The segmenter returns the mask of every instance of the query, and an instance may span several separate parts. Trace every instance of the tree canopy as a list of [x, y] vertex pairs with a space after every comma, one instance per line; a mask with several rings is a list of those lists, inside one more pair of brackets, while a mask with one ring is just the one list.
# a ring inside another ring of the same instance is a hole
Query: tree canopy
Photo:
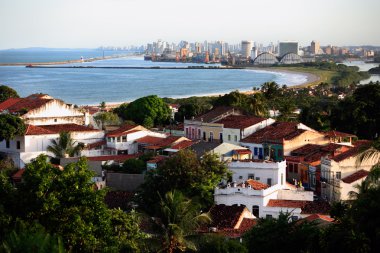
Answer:
[[26, 129], [26, 127], [22, 119], [16, 116], [9, 114], [0, 114], [0, 141], [6, 140], [10, 140], [19, 135], [23, 135]]
[[120, 122], [118, 115], [114, 113], [110, 112], [100, 112], [94, 116], [94, 119], [98, 126], [102, 128], [104, 130], [107, 125], [117, 124], [121, 123]]
[[64, 158], [66, 155], [72, 157], [75, 155], [78, 155], [80, 150], [83, 149], [84, 144], [82, 143], [78, 143], [72, 139], [70, 132], [64, 132], [66, 131], [59, 133], [59, 138], [56, 140], [52, 140], [50, 145], [47, 148], [47, 150], [55, 155], [55, 158]]
[[166, 123], [170, 118], [171, 112], [167, 104], [162, 99], [155, 95], [152, 95], [140, 98], [128, 104], [123, 104], [114, 110], [119, 116], [125, 120], [131, 120], [138, 124], [144, 125], [146, 127], [151, 127], [162, 124]]
[[141, 205], [147, 212], [151, 214], [158, 210], [153, 210], [152, 206], [159, 201], [158, 193], [163, 196], [166, 192], [176, 189], [180, 189], [185, 196], [193, 199], [202, 204], [202, 208], [208, 209], [213, 202], [213, 192], [215, 187], [224, 179], [228, 178], [229, 174], [226, 165], [218, 160], [216, 156], [212, 154], [207, 154], [203, 156], [202, 160], [198, 159], [194, 151], [188, 150], [182, 150], [175, 155], [167, 159], [164, 164], [160, 166], [155, 170], [148, 172], [144, 183], [140, 189], [140, 199]]
[[19, 96], [17, 92], [13, 89], [5, 85], [0, 85], [0, 103], [10, 98], [18, 98]]
[[127, 214], [119, 210], [109, 210], [104, 202], [105, 190], [95, 190], [92, 180], [93, 174], [87, 167], [86, 159], [82, 158], [76, 163], [69, 164], [64, 169], [60, 169], [47, 162], [46, 155], [41, 155], [26, 166], [22, 181], [17, 188], [13, 187], [5, 177], [3, 172], [0, 176], [0, 218], [1, 228], [0, 232], [8, 234], [12, 231], [12, 225], [16, 220], [33, 221], [41, 224], [47, 233], [56, 235], [61, 237], [66, 249], [75, 252], [96, 252], [101, 251], [122, 252], [140, 252], [140, 240], [144, 239], [145, 235], [139, 231], [137, 214], [131, 213]]

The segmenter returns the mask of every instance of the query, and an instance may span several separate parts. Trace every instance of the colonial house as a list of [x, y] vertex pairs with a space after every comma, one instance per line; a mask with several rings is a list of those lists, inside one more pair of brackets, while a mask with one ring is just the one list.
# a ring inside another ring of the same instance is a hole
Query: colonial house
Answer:
[[[251, 213], [257, 218], [274, 217], [278, 217], [282, 209], [269, 204], [276, 200], [296, 201], [309, 202], [313, 202], [313, 192], [304, 190], [303, 188], [288, 184], [285, 179], [286, 161], [279, 162], [251, 160], [253, 161], [233, 161], [228, 164], [228, 168], [233, 174], [231, 182], [216, 188], [214, 192], [214, 198], [215, 204], [223, 204], [228, 206], [235, 205], [245, 205]], [[304, 217], [301, 214], [302, 208], [295, 210], [289, 208], [288, 211], [298, 218]]]
[[270, 118], [268, 119], [259, 117], [239, 115], [230, 115], [220, 120], [215, 122], [223, 125], [223, 134], [222, 138], [223, 142], [231, 143], [239, 146], [240, 140], [265, 127], [274, 123], [276, 121]]
[[322, 156], [330, 155], [334, 156], [342, 153], [350, 149], [351, 146], [342, 145], [334, 143], [331, 143], [326, 145], [308, 144], [292, 151], [290, 155], [285, 157], [287, 164], [287, 181], [291, 181], [296, 180], [302, 183], [304, 187], [309, 188], [317, 192], [318, 195], [320, 195], [320, 164]]
[[240, 110], [230, 107], [221, 106], [214, 108], [210, 111], [202, 115], [192, 119], [184, 119], [184, 125], [185, 137], [186, 137], [192, 140], [197, 140], [223, 142], [223, 124], [216, 122], [230, 115], [240, 115], [242, 114]]
[[284, 157], [290, 155], [291, 151], [307, 144], [317, 144], [321, 145], [326, 144], [330, 141], [322, 134], [312, 129], [301, 123], [289, 122], [276, 122], [256, 132], [241, 140], [241, 145], [247, 147], [252, 151], [254, 159], [261, 159], [265, 158], [272, 159], [276, 161], [282, 161]]
[[62, 101], [44, 94], [34, 94], [24, 98], [10, 98], [0, 104], [0, 113], [7, 113], [19, 116], [24, 120], [25, 124], [36, 125], [43, 125], [64, 124], [71, 123], [81, 125], [88, 125], [90, 121], [88, 113], [84, 111], [75, 108], [71, 105], [66, 104]]
[[360, 163], [358, 162], [359, 156], [364, 149], [369, 146], [369, 141], [357, 141], [354, 145], [354, 147], [343, 153], [333, 156], [326, 156], [321, 159], [321, 181], [322, 183], [321, 196], [331, 202], [349, 199], [348, 192], [353, 189], [351, 184], [358, 184], [367, 174], [361, 171], [370, 171], [373, 165], [377, 164], [377, 159], [368, 159]]
[[55, 124], [53, 125], [27, 125], [26, 131], [23, 136], [17, 136], [13, 139], [8, 141], [6, 140], [0, 142], [0, 152], [5, 154], [11, 157], [15, 163], [17, 167], [22, 168], [25, 164], [30, 162], [34, 158], [41, 154], [46, 154], [51, 157], [55, 155], [47, 151], [47, 147], [51, 144], [52, 140], [58, 139], [60, 132], [65, 131], [70, 132], [73, 139], [77, 142], [87, 144], [102, 141], [104, 137], [104, 132], [99, 130], [84, 126], [75, 124]]

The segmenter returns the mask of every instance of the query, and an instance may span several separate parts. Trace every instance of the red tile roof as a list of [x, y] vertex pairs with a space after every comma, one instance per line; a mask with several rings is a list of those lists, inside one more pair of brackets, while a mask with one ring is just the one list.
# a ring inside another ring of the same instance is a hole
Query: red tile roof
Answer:
[[327, 131], [323, 133], [326, 137], [331, 137], [329, 138], [336, 137], [356, 137], [355, 135], [341, 132], [333, 130], [331, 131]]
[[147, 163], [159, 163], [166, 159], [168, 157], [162, 156], [157, 156], [147, 161]]
[[237, 115], [230, 115], [225, 118], [215, 122], [215, 123], [219, 123], [224, 125], [224, 128], [241, 129], [241, 130], [257, 124], [267, 119], [264, 118], [251, 116]]
[[131, 154], [129, 155], [117, 155], [99, 156], [88, 157], [86, 158], [90, 161], [111, 161], [123, 162], [126, 160], [139, 157], [142, 154]]
[[334, 220], [334, 219], [326, 215], [318, 214], [313, 214], [309, 216], [304, 219], [310, 222], [314, 221], [321, 220], [329, 222], [333, 222]]
[[270, 199], [267, 205], [269, 207], [279, 207], [296, 208], [300, 208], [304, 207], [307, 201], [295, 200], [286, 200], [274, 199]]
[[22, 98], [10, 98], [6, 100], [1, 103], [0, 104], [0, 111], [1, 111], [5, 110], [13, 105], [18, 102], [22, 100]]
[[329, 203], [324, 201], [312, 201], [290, 200], [286, 200], [272, 199], [268, 202], [267, 206], [272, 207], [276, 207], [297, 208], [301, 208], [301, 213], [304, 214], [311, 214], [315, 213], [324, 214], [328, 214], [330, 210], [331, 207]]
[[99, 147], [105, 145], [106, 145], [106, 141], [105, 140], [101, 140], [103, 141], [100, 141], [92, 143], [87, 144], [85, 148], [89, 150], [93, 149], [97, 147]]
[[262, 183], [258, 181], [251, 179], [249, 179], [245, 182], [253, 188], [251, 189], [257, 190], [261, 190], [269, 188], [269, 185]]
[[195, 118], [195, 120], [199, 121], [208, 122], [214, 122], [218, 120], [231, 114], [240, 114], [240, 111], [232, 107], [224, 106], [219, 106], [212, 109], [212, 110], [206, 113]]
[[296, 156], [305, 155], [309, 154], [313, 152], [319, 151], [322, 147], [321, 145], [313, 144], [307, 144], [303, 146], [292, 151], [291, 152], [292, 155]]
[[248, 154], [252, 154], [252, 151], [248, 149], [237, 149], [239, 150], [234, 150], [232, 151], [236, 154], [243, 155]]
[[22, 176], [25, 171], [25, 169], [20, 169], [15, 172], [17, 173], [15, 173], [10, 177], [15, 181], [21, 181]]
[[358, 180], [368, 176], [369, 172], [362, 169], [363, 170], [360, 170], [344, 178], [342, 178], [342, 181], [345, 183], [350, 184]]
[[271, 125], [259, 130], [251, 135], [241, 140], [241, 142], [252, 143], [262, 143], [266, 142], [277, 143], [281, 143], [285, 140], [290, 140], [300, 135], [307, 130], [302, 129], [298, 129], [298, 123], [292, 122], [276, 122]]
[[[106, 136], [109, 137], [118, 137], [124, 135], [128, 132], [128, 133], [132, 133], [132, 132], [131, 130], [137, 127], [136, 125], [124, 125], [119, 128], [115, 130], [108, 132]], [[138, 130], [134, 131], [132, 131], [135, 132], [140, 131]]]
[[57, 124], [55, 125], [41, 125], [37, 126], [33, 125], [27, 125], [27, 129], [26, 130], [25, 135], [36, 135], [55, 134], [59, 134], [59, 133], [64, 131], [69, 132], [100, 132], [100, 130], [94, 129], [93, 128], [75, 124]]
[[358, 141], [353, 145], [356, 145], [352, 148], [342, 153], [332, 157], [332, 160], [339, 162], [354, 156], [356, 156], [358, 155], [366, 149], [367, 146], [369, 148], [370, 143], [371, 142], [363, 140], [365, 141]]
[[239, 229], [240, 231], [245, 232], [249, 230], [254, 226], [257, 224], [257, 219], [254, 219], [244, 218], [241, 223]]
[[24, 114], [28, 111], [38, 108], [53, 100], [54, 99], [46, 99], [39, 97], [28, 97], [26, 98], [11, 98], [5, 101], [0, 104], [0, 111], [7, 110], [11, 113], [20, 113]]
[[175, 149], [179, 150], [187, 148], [193, 145], [194, 143], [193, 141], [189, 141], [185, 140], [185, 141], [180, 142], [176, 144], [171, 147], [173, 149]]
[[228, 229], [233, 229], [237, 224], [243, 212], [246, 207], [243, 205], [238, 206], [238, 205], [227, 206], [223, 204], [219, 205], [216, 205], [211, 208], [209, 212], [210, 215], [212, 220], [211, 224], [207, 225], [210, 227], [215, 227], [219, 230]]
[[151, 136], [146, 136], [135, 140], [137, 143], [148, 144], [152, 145], [160, 143], [164, 138], [157, 137]]

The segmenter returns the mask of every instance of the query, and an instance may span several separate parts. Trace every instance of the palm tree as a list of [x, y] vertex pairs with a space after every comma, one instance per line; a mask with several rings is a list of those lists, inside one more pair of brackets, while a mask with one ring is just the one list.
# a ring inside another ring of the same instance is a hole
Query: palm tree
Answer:
[[59, 138], [56, 140], [51, 140], [52, 144], [47, 147], [47, 151], [48, 151], [54, 154], [56, 158], [63, 158], [67, 156], [73, 157], [73, 156], [78, 154], [81, 149], [82, 151], [84, 144], [82, 143], [78, 143], [72, 139], [70, 132], [69, 132], [64, 131], [59, 134]]
[[353, 199], [357, 199], [360, 194], [366, 193], [370, 189], [376, 188], [380, 186], [380, 138], [372, 142], [371, 146], [364, 146], [360, 154], [357, 159], [357, 166], [359, 166], [365, 161], [374, 161], [374, 164], [371, 169], [366, 179], [359, 185], [353, 186], [359, 191], [357, 192], [353, 191], [349, 192], [349, 196]]
[[172, 253], [178, 250], [183, 251], [187, 248], [191, 249], [195, 249], [195, 245], [191, 241], [187, 240], [188, 236], [192, 235], [199, 226], [204, 223], [210, 222], [210, 218], [208, 214], [199, 212], [198, 206], [192, 203], [192, 200], [188, 199], [179, 191], [173, 190], [165, 194], [164, 198], [160, 197], [160, 217], [162, 224], [163, 235], [162, 242], [162, 249], [158, 252], [165, 252]]
[[265, 99], [262, 93], [255, 93], [250, 97], [248, 101], [249, 105], [249, 110], [253, 115], [261, 117], [265, 117], [268, 115], [268, 111], [266, 107]]

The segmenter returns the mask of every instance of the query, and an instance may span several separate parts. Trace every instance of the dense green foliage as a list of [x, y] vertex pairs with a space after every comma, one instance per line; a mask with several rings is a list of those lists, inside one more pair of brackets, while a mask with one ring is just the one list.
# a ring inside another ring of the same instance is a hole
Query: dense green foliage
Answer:
[[319, 228], [312, 223], [306, 221], [300, 222], [291, 220], [290, 214], [281, 213], [278, 219], [259, 219], [258, 224], [251, 229], [244, 237], [244, 241], [247, 246], [249, 252], [260, 252], [267, 253], [274, 252], [318, 252], [319, 235], [320, 233]]
[[166, 123], [169, 121], [171, 114], [170, 110], [167, 104], [162, 99], [155, 95], [150, 96], [142, 97], [128, 104], [123, 104], [114, 110], [122, 119], [127, 120], [131, 120], [136, 123], [144, 126], [149, 128], [157, 125], [161, 125]]
[[168, 158], [162, 166], [160, 166], [155, 170], [148, 172], [144, 183], [140, 189], [140, 204], [144, 209], [147, 212], [152, 214], [158, 210], [152, 209], [159, 200], [158, 192], [162, 197], [166, 192], [176, 189], [180, 189], [185, 196], [193, 199], [202, 205], [202, 208], [207, 209], [213, 202], [213, 191], [216, 185], [224, 178], [228, 178], [228, 171], [226, 165], [218, 160], [215, 155], [209, 154], [204, 155], [201, 161], [192, 150], [182, 150], [175, 155], [175, 156]]
[[23, 135], [26, 129], [26, 127], [23, 121], [23, 120], [16, 116], [9, 114], [0, 114], [0, 141], [13, 139], [15, 136], [19, 135]]
[[146, 164], [143, 160], [139, 159], [129, 159], [125, 161], [122, 166], [122, 171], [131, 174], [139, 174], [144, 173], [142, 172], [146, 170]]
[[223, 236], [214, 234], [211, 234], [207, 235], [203, 235], [197, 239], [195, 243], [197, 248], [197, 252], [204, 253], [247, 253], [248, 251], [244, 244], [241, 244], [238, 240], [230, 239], [227, 238]]
[[0, 85], [0, 103], [8, 99], [9, 98], [18, 98], [19, 96], [17, 92], [13, 89], [5, 85]]
[[110, 112], [101, 112], [94, 116], [94, 118], [95, 122], [104, 130], [107, 125], [116, 125], [120, 123], [120, 121], [118, 115], [114, 113]]
[[134, 213], [128, 214], [120, 211], [108, 209], [104, 202], [105, 190], [94, 190], [94, 184], [91, 180], [93, 173], [88, 170], [86, 159], [80, 159], [77, 163], [69, 164], [62, 170], [48, 163], [46, 156], [41, 155], [26, 166], [22, 182], [16, 188], [10, 184], [8, 178], [4, 173], [0, 173], [0, 209], [1, 235], [8, 234], [15, 229], [14, 225], [17, 220], [34, 221], [42, 225], [47, 232], [61, 237], [66, 249], [75, 252], [109, 251], [118, 252], [122, 249], [130, 249], [123, 252], [139, 252], [140, 246], [139, 241], [146, 237], [139, 230], [137, 217]]
[[380, 112], [379, 108], [380, 100], [380, 84], [376, 83], [376, 84], [370, 83], [372, 84], [363, 85], [359, 86], [354, 92], [352, 96], [348, 96], [332, 109], [331, 121], [332, 127], [346, 132], [355, 134], [360, 138], [373, 139], [379, 136], [380, 132]]
[[157, 217], [160, 218], [161, 228], [160, 236], [161, 246], [160, 251], [171, 253], [181, 251], [188, 249], [196, 250], [196, 246], [187, 238], [190, 236], [195, 234], [197, 229], [202, 224], [210, 222], [210, 218], [207, 213], [200, 213], [200, 207], [196, 204], [193, 203], [191, 199], [187, 199], [179, 190], [174, 190], [166, 193], [163, 197], [160, 196], [159, 208], [157, 213]]

